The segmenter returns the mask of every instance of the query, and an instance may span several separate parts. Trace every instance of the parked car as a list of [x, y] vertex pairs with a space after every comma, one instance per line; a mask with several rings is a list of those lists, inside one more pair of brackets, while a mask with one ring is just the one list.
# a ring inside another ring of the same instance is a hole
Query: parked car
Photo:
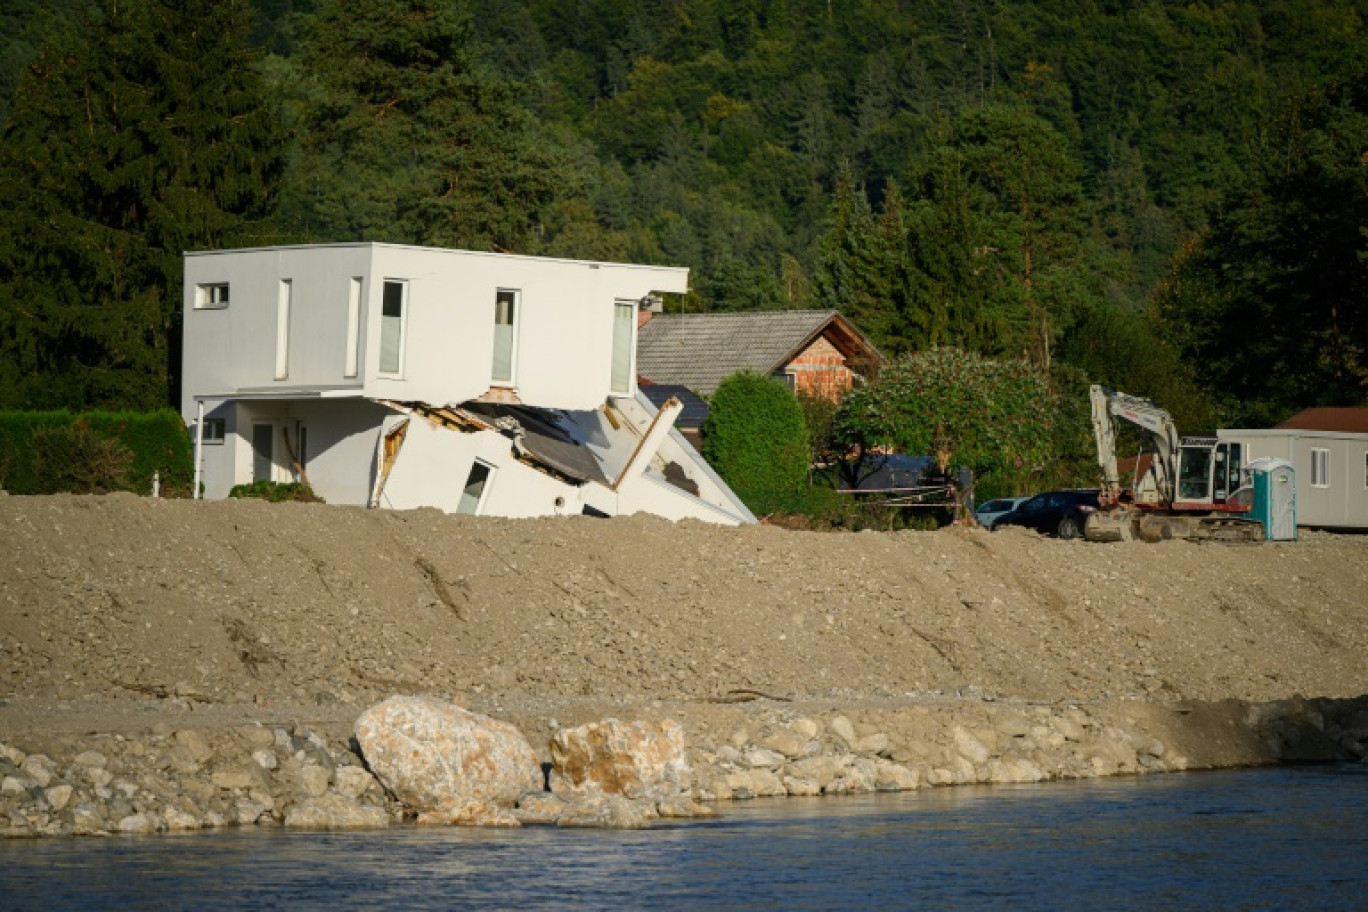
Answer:
[[1025, 526], [1043, 534], [1054, 535], [1062, 539], [1074, 539], [1082, 536], [1088, 515], [1099, 508], [1098, 490], [1060, 490], [1041, 493], [1025, 501], [1012, 512], [996, 519], [994, 528], [1010, 525]]
[[1029, 498], [1023, 497], [1014, 497], [996, 498], [985, 502], [977, 507], [974, 512], [975, 519], [984, 529], [991, 530], [997, 521], [1003, 516], [1010, 513]]

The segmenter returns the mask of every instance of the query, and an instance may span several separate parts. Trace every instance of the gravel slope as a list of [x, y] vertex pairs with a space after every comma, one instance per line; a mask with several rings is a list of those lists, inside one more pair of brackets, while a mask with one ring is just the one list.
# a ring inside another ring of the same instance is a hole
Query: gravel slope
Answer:
[[65, 726], [105, 731], [147, 724], [149, 711], [180, 709], [208, 720], [268, 713], [342, 718], [396, 691], [446, 695], [487, 711], [521, 715], [579, 705], [587, 715], [625, 701], [709, 701], [741, 689], [806, 700], [933, 699], [959, 694], [1045, 701], [1282, 699], [1290, 696], [1349, 697], [1368, 693], [1368, 537], [1309, 534], [1300, 542], [1252, 545], [1059, 542], [1018, 530], [824, 534], [759, 527], [731, 529], [645, 518], [511, 521], [294, 504], [164, 501], [117, 496], [0, 497], [0, 732]]

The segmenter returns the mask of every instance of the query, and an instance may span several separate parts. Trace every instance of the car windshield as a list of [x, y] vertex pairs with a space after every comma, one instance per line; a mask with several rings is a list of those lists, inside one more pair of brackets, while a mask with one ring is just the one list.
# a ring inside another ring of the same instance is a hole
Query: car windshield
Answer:
[[1011, 510], [1013, 507], [1013, 501], [1004, 499], [996, 499], [985, 503], [979, 507], [979, 512], [1002, 512]]

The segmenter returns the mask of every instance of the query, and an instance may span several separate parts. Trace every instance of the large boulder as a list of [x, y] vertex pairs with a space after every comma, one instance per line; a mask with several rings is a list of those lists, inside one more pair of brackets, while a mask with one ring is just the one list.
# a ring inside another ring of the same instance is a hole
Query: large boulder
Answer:
[[629, 799], [657, 802], [688, 793], [692, 785], [692, 774], [686, 759], [683, 728], [670, 719], [659, 723], [636, 721], [628, 723], [608, 719], [573, 728], [560, 729], [553, 736], [549, 745], [552, 762], [551, 787], [554, 792], [565, 795], [620, 795]]
[[542, 788], [542, 775], [538, 758], [521, 733], [513, 726], [431, 697], [396, 696], [366, 710], [356, 721], [355, 736], [368, 765], [377, 778], [407, 807], [418, 812], [425, 821], [505, 825], [511, 817], [493, 812], [497, 808], [511, 808], [524, 793]]

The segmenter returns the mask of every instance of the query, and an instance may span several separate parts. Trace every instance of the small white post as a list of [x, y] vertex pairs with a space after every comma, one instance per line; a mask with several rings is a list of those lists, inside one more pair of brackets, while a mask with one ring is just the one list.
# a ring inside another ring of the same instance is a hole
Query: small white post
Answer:
[[202, 472], [203, 442], [205, 404], [203, 400], [199, 400], [197, 404], [196, 434], [194, 452], [193, 500], [201, 499], [200, 491]]

